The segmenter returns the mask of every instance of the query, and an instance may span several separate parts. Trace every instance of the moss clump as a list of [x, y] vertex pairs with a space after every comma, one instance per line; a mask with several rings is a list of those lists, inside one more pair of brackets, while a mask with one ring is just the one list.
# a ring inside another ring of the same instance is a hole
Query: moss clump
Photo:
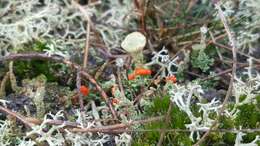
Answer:
[[257, 95], [256, 98], [257, 104], [256, 105], [259, 111], [260, 107], [260, 95]]
[[[55, 63], [49, 61], [37, 60], [34, 60], [30, 61], [18, 61], [14, 62], [14, 68], [15, 74], [18, 78], [19, 79], [24, 78], [24, 76], [34, 78], [32, 77], [37, 77], [38, 75], [43, 74], [47, 77], [48, 82], [56, 82], [57, 80], [57, 72], [60, 70], [66, 71], [66, 69], [63, 64]], [[48, 42], [34, 41], [34, 42], [27, 44], [25, 44], [23, 48], [19, 49], [15, 49], [19, 51], [17, 52], [23, 52], [21, 53], [28, 52], [40, 52], [42, 53], [45, 49], [49, 49], [48, 48], [47, 46]]]
[[[189, 119], [185, 113], [179, 110], [177, 106], [173, 106], [172, 110], [170, 114], [170, 120], [168, 126], [167, 123], [166, 125], [164, 120], [150, 123], [143, 126], [144, 129], [149, 130], [149, 132], [139, 133], [135, 137], [133, 145], [137, 146], [142, 145], [148, 145], [146, 144], [152, 145], [156, 145], [160, 137], [161, 132], [157, 130], [160, 129], [185, 129], [185, 124], [190, 123]], [[170, 101], [170, 97], [166, 96], [162, 98], [158, 97], [154, 99], [153, 104], [152, 106], [146, 109], [145, 114], [151, 116], [153, 116], [166, 115], [169, 107]], [[163, 142], [163, 145], [186, 145], [188, 146], [192, 144], [192, 142], [189, 137], [189, 133], [172, 131], [171, 131], [166, 132], [165, 138]]]
[[52, 82], [57, 81], [57, 76], [56, 78], [54, 70], [59, 68], [59, 65], [52, 63], [40, 60], [35, 60], [33, 61], [20, 61], [14, 62], [14, 67], [15, 73], [18, 78], [23, 78], [24, 76], [35, 77], [41, 74], [44, 74], [47, 78], [48, 81]]
[[245, 100], [247, 96], [245, 95], [241, 95], [239, 98], [239, 102], [241, 102]]
[[[219, 128], [222, 129], [233, 129], [235, 125], [234, 120], [233, 120], [230, 118], [225, 116], [221, 116], [219, 119], [220, 123]], [[222, 136], [224, 143], [232, 145], [234, 145], [235, 140], [236, 136], [236, 134], [232, 133], [228, 133], [224, 132], [226, 133], [222, 133]]]
[[257, 109], [256, 105], [252, 104], [245, 104], [238, 107], [238, 109], [239, 111], [237, 116], [235, 120], [236, 123], [234, 124], [238, 127], [241, 126], [244, 128], [256, 128], [257, 124], [258, 122], [259, 124], [260, 118], [260, 110], [258, 109]]
[[[241, 127], [244, 128], [248, 128], [253, 129], [260, 128], [260, 110], [258, 106], [257, 107], [258, 102], [257, 104], [250, 103], [252, 104], [245, 104], [238, 107], [238, 109], [239, 111], [235, 120], [235, 124], [237, 128]], [[255, 139], [256, 136], [259, 135], [260, 135], [260, 132], [256, 132], [252, 133], [248, 133], [247, 135], [243, 136], [243, 141], [246, 142], [250, 142]]]

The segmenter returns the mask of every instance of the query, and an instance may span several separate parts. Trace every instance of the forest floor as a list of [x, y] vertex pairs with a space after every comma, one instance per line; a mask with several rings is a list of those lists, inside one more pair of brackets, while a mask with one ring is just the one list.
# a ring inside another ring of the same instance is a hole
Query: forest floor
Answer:
[[260, 0], [237, 1], [231, 0], [186, 0], [182, 1], [166, 0], [62, 0], [58, 1], [54, 0], [0, 0], [0, 146], [65, 146], [104, 145], [108, 146], [121, 145], [152, 145], [197, 146], [216, 145], [255, 146], [260, 145], [260, 34]]

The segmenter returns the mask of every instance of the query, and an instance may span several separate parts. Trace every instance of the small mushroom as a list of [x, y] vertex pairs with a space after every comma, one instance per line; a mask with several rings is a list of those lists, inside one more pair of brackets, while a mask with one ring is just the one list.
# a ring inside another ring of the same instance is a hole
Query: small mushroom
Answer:
[[121, 44], [121, 47], [125, 50], [131, 55], [133, 59], [136, 63], [137, 66], [141, 66], [142, 64], [143, 56], [142, 51], [146, 44], [146, 38], [142, 33], [138, 32], [133, 32], [129, 34], [125, 37], [125, 38]]

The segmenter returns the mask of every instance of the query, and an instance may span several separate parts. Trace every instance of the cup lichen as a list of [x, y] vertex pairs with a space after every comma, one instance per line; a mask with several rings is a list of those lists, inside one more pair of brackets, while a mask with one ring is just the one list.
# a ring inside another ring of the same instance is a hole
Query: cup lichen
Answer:
[[146, 44], [146, 38], [142, 33], [138, 32], [133, 32], [129, 34], [125, 37], [125, 38], [121, 44], [121, 47], [130, 54], [136, 64], [137, 67], [141, 67], [143, 62], [143, 54], [142, 52]]

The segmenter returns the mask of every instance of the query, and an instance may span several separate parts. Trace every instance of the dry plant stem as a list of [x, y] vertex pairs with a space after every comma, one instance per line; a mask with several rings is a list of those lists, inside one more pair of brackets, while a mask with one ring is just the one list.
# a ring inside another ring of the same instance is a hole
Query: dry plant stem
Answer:
[[[128, 129], [124, 130], [115, 130], [113, 131], [122, 132], [162, 132], [162, 131], [174, 133], [172, 132], [185, 132], [189, 133], [191, 131], [188, 129], [138, 129], [130, 130], [132, 129]], [[235, 133], [242, 132], [249, 133], [260, 132], [260, 128], [256, 128], [258, 129], [218, 129], [212, 130], [212, 132], [216, 132], [231, 133]], [[206, 132], [208, 130], [198, 129], [194, 131]]]
[[91, 21], [90, 17], [83, 7], [73, 0], [72, 0], [72, 4], [78, 8], [84, 16], [84, 18], [85, 18], [87, 22], [86, 37], [85, 45], [84, 56], [83, 64], [83, 68], [86, 68], [87, 67], [88, 57], [89, 47], [90, 31], [90, 27], [92, 22]]
[[10, 76], [9, 74], [11, 73], [7, 72], [1, 82], [0, 89], [0, 99], [4, 96], [6, 96], [5, 87], [6, 87], [6, 83]]
[[126, 98], [124, 88], [122, 84], [121, 75], [121, 68], [119, 67], [117, 67], [117, 73], [118, 83], [121, 95], [125, 98]]
[[[260, 60], [248, 55], [249, 54], [242, 53], [244, 52], [239, 51], [236, 49], [238, 54], [239, 54], [246, 57], [251, 58], [255, 61], [259, 63], [260, 63]], [[232, 51], [232, 48], [228, 47], [228, 46], [215, 42], [213, 44], [219, 47]]]
[[26, 120], [25, 121], [25, 117], [17, 113], [13, 112], [10, 110], [2, 106], [0, 106], [0, 112], [5, 113], [8, 115], [9, 115], [17, 119], [22, 122], [25, 126], [31, 129], [32, 129], [32, 124], [30, 123]]
[[94, 84], [98, 91], [100, 92], [101, 96], [108, 106], [113, 116], [113, 118], [117, 118], [117, 115], [114, 109], [113, 108], [111, 101], [110, 102], [107, 95], [105, 92], [91, 75], [88, 74], [86, 69], [84, 69], [79, 65], [72, 62], [68, 60], [66, 60], [60, 57], [54, 56], [50, 56], [46, 55], [43, 53], [20, 53], [16, 54], [10, 54], [6, 56], [2, 57], [0, 57], [0, 62], [7, 61], [25, 60], [30, 60], [34, 59], [41, 60], [47, 60], [62, 63], [77, 70], [80, 70], [81, 75], [82, 75], [87, 79], [93, 84]]
[[18, 88], [16, 78], [13, 71], [13, 61], [12, 61], [10, 62], [9, 63], [9, 69], [10, 81], [12, 90], [16, 92], [19, 90], [19, 86]]
[[91, 104], [92, 114], [95, 120], [97, 125], [99, 126], [103, 126], [102, 125], [100, 121], [100, 116], [98, 112], [98, 110], [94, 101], [92, 99], [90, 102]]
[[[230, 69], [228, 69], [218, 73], [212, 76], [210, 76], [200, 79], [203, 81], [211, 79], [215, 77], [216, 77], [226, 74], [230, 72], [232, 72], [232, 68]], [[240, 66], [236, 69], [247, 67], [250, 65], [248, 64], [244, 64]], [[253, 67], [257, 68], [260, 67], [260, 65], [254, 65]]]
[[[219, 16], [224, 26], [226, 32], [228, 36], [229, 42], [231, 43], [232, 49], [233, 63], [232, 70], [232, 74], [229, 85], [226, 95], [221, 108], [219, 112], [219, 116], [221, 116], [225, 109], [225, 107], [227, 103], [229, 97], [231, 96], [232, 92], [233, 85], [234, 79], [235, 73], [236, 75], [237, 55], [237, 50], [235, 45], [236, 43], [232, 33], [229, 27], [226, 19], [220, 6], [220, 4], [218, 1], [215, 5], [215, 6], [218, 11]], [[206, 138], [209, 135], [212, 130], [215, 130], [218, 126], [218, 118], [220, 117], [217, 117], [215, 121], [213, 123], [209, 130], [203, 135], [201, 139], [194, 144], [194, 146], [200, 146], [200, 145]]]
[[[162, 132], [160, 131], [169, 132], [190, 132], [190, 130], [186, 129], [122, 129], [122, 127], [125, 128], [129, 127], [135, 124], [142, 124], [156, 121], [163, 120], [164, 119], [163, 115], [158, 117], [154, 117], [149, 119], [136, 121], [124, 124], [118, 124], [107, 126], [100, 127], [96, 128], [86, 128], [82, 131], [91, 132], [101, 132], [103, 131], [107, 133], [112, 133], [119, 132], [117, 133], [126, 132], [156, 132], [154, 131]], [[32, 124], [34, 124], [38, 125], [42, 123], [42, 120], [34, 119], [22, 116], [17, 113], [13, 112], [10, 110], [2, 106], [0, 106], [0, 112], [5, 113], [16, 118], [26, 125], [30, 128], [31, 128]], [[60, 125], [64, 124], [66, 128], [75, 128], [71, 130], [78, 132], [80, 128], [78, 123], [68, 121], [56, 120], [48, 120], [45, 124], [52, 125]], [[247, 133], [260, 132], [260, 128], [256, 128], [258, 129], [216, 129], [211, 131], [222, 132], [227, 132], [232, 133], [245, 132]], [[198, 131], [205, 132], [205, 130], [195, 130]]]
[[[221, 54], [218, 47], [217, 49], [216, 47], [216, 50], [220, 60], [223, 60], [223, 56]], [[216, 39], [215, 39], [213, 34], [210, 30], [209, 32], [210, 36], [214, 44], [216, 41]]]
[[[158, 116], [160, 117], [154, 117], [149, 119], [134, 121], [126, 123], [117, 124], [106, 126], [99, 127], [95, 128], [81, 128], [77, 126], [79, 126], [77, 123], [65, 121], [59, 120], [47, 120], [49, 121], [45, 123], [47, 124], [52, 125], [60, 125], [64, 124], [67, 128], [71, 127], [73, 129], [69, 129], [70, 131], [75, 132], [94, 132], [94, 133], [98, 132], [113, 133], [113, 130], [121, 129], [131, 127], [132, 125], [141, 124], [157, 121], [163, 119], [163, 116]], [[27, 118], [6, 108], [2, 106], [0, 106], [0, 112], [5, 113], [13, 117], [14, 117], [20, 121], [29, 128], [32, 129], [33, 124], [27, 120], [25, 120], [29, 118]], [[38, 121], [34, 124], [39, 124], [43, 121], [37, 119], [34, 121]]]
[[79, 97], [78, 95], [79, 99], [80, 107], [81, 112], [84, 111], [84, 106], [82, 93], [80, 92], [81, 82], [81, 77], [80, 70], [77, 70], [76, 84], [77, 90]]
[[133, 1], [135, 6], [136, 7], [140, 14], [139, 19], [139, 21], [141, 25], [141, 32], [145, 33], [146, 31], [145, 16], [145, 10], [146, 4], [146, 0], [135, 0]]
[[[169, 107], [167, 113], [165, 117], [165, 122], [166, 120], [165, 126], [168, 126], [170, 121], [171, 112], [172, 110], [173, 104], [174, 103], [170, 102]], [[161, 146], [165, 136], [166, 132], [165, 130], [167, 129], [163, 129], [161, 132], [160, 138], [158, 144], [157, 142], [157, 146]]]
[[84, 53], [84, 57], [83, 68], [86, 68], [87, 66], [88, 58], [89, 46], [90, 32], [90, 23], [89, 25], [90, 21], [88, 21], [87, 28], [86, 41]]
[[94, 77], [96, 80], [98, 79], [100, 75], [102, 75], [103, 72], [109, 63], [109, 60], [107, 60], [97, 71]]
[[197, 2], [199, 0], [190, 0], [188, 6], [186, 10], [186, 13], [188, 13], [193, 7]]
[[98, 84], [95, 79], [86, 72], [84, 71], [82, 71], [81, 74], [86, 77], [89, 81], [95, 85], [97, 89], [100, 93], [103, 98], [103, 99], [106, 103], [110, 110], [113, 116], [113, 118], [117, 118], [117, 116], [116, 112], [113, 107], [112, 104], [113, 103], [109, 100], [107, 95], [103, 89]]
[[123, 123], [117, 124], [106, 126], [95, 128], [74, 128], [69, 131], [76, 132], [105, 132], [105, 133], [109, 132], [118, 131], [116, 130], [120, 131], [120, 129], [124, 129], [132, 126], [133, 125], [148, 123], [156, 121], [163, 120], [164, 118], [164, 116], [158, 116], [160, 117], [155, 117], [148, 119], [143, 120], [133, 121], [127, 123]]
[[223, 34], [222, 34], [216, 37], [214, 37], [214, 40], [212, 39], [207, 42], [207, 46], [214, 43], [218, 40], [222, 39], [228, 35], [225, 33]]
[[[47, 120], [46, 124], [51, 125], [55, 125], [59, 126], [60, 125], [64, 125], [65, 128], [79, 128], [80, 126], [81, 125], [75, 122], [66, 121], [60, 120], [54, 120], [48, 119], [48, 122]], [[29, 117], [25, 117], [25, 120], [29, 122], [30, 123], [31, 123], [35, 125], [40, 125], [43, 121], [38, 119]]]

